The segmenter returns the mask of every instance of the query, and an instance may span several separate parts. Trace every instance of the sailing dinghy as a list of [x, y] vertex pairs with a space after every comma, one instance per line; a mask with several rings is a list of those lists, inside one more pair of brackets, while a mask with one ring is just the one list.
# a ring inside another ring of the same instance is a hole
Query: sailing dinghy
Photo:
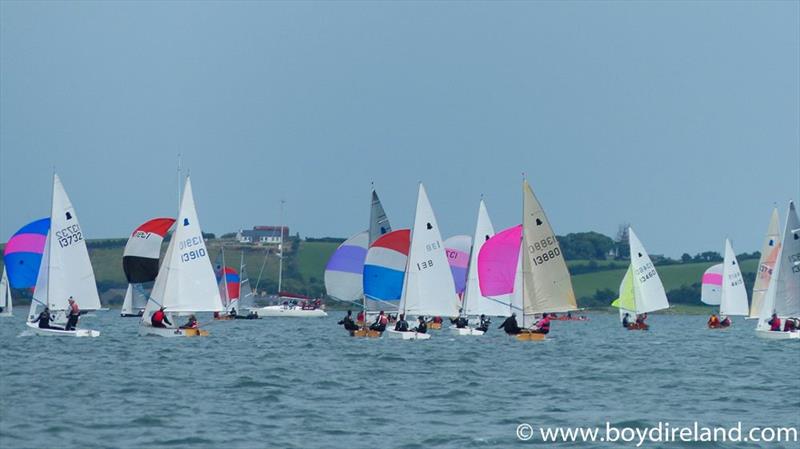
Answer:
[[[788, 332], [783, 330], [787, 319], [793, 319], [797, 322], [800, 321], [800, 223], [794, 203], [790, 201], [789, 208], [778, 255], [760, 313], [759, 322], [756, 328], [756, 335], [761, 338], [768, 339], [800, 339], [800, 329]], [[781, 331], [771, 331], [769, 321], [774, 312], [781, 321]]]
[[[478, 256], [485, 242], [494, 237], [494, 229], [483, 199], [480, 199], [477, 221], [469, 257], [466, 280], [461, 305], [461, 313], [463, 317], [486, 315], [487, 316], [496, 316], [505, 314], [508, 310], [508, 305], [490, 298], [481, 296], [478, 275]], [[485, 333], [481, 330], [469, 327], [461, 328], [451, 325], [450, 330], [454, 335], [463, 335], [479, 336]]]
[[[405, 270], [404, 285], [399, 307], [400, 312], [407, 316], [430, 316], [453, 317], [458, 316], [458, 297], [455, 292], [455, 286], [437, 221], [423, 184], [420, 182], [414, 224], [411, 233], [411, 241]], [[408, 340], [430, 339], [430, 334], [412, 331], [402, 332], [387, 328], [386, 333], [389, 338]]]
[[701, 291], [701, 301], [707, 304], [719, 306], [720, 323], [716, 324], [708, 324], [710, 329], [723, 329], [731, 326], [729, 321], [727, 325], [722, 317], [739, 316], [747, 316], [749, 312], [747, 295], [742, 274], [730, 241], [726, 238], [725, 245], [724, 263], [712, 266], [704, 273]]
[[3, 281], [8, 289], [3, 300], [0, 300], [0, 305], [3, 309], [0, 316], [12, 316], [13, 303], [10, 288], [23, 289], [35, 287], [50, 226], [50, 218], [46, 217], [32, 222], [22, 227], [10, 238], [5, 246], [3, 258], [4, 263]]
[[67, 321], [64, 311], [68, 309], [68, 298], [73, 297], [82, 310], [89, 311], [100, 309], [101, 307], [93, 270], [82, 231], [75, 211], [58, 175], [54, 173], [50, 221], [51, 225], [45, 241], [44, 251], [26, 326], [35, 334], [45, 336], [99, 337], [100, 331], [78, 328], [74, 330], [39, 328], [37, 324], [32, 322], [39, 314], [39, 308], [48, 307], [51, 313], [56, 313], [56, 321]]
[[[199, 336], [207, 336], [208, 332], [199, 328], [183, 329], [176, 327], [175, 313], [220, 312], [224, 310], [217, 285], [214, 272], [202, 234], [194, 202], [190, 178], [186, 177], [178, 219], [163, 262], [158, 272], [153, 289], [146, 305], [139, 328], [139, 335], [152, 335], [166, 337]], [[151, 323], [151, 315], [162, 306], [168, 314], [173, 327], [154, 327]]]
[[[670, 308], [663, 285], [653, 264], [642, 244], [631, 227], [628, 227], [628, 235], [631, 261], [628, 269], [620, 285], [620, 296], [611, 305], [619, 309], [621, 321], [627, 314], [631, 320], [642, 314]], [[650, 327], [645, 323], [638, 323], [632, 322], [628, 324], [627, 330], [646, 330]]]
[[147, 302], [147, 288], [155, 279], [159, 270], [159, 259], [163, 240], [176, 220], [172, 218], [156, 218], [147, 221], [133, 231], [126, 244], [123, 255], [123, 268], [128, 284], [120, 314], [123, 317], [141, 317]]
[[487, 297], [499, 297], [510, 294], [508, 315], [521, 310], [523, 332], [514, 336], [522, 341], [539, 341], [545, 339], [545, 334], [530, 331], [538, 314], [578, 310], [570, 276], [559, 243], [543, 210], [528, 182], [523, 180], [523, 224], [499, 233], [487, 241], [481, 251], [478, 264], [481, 293]]

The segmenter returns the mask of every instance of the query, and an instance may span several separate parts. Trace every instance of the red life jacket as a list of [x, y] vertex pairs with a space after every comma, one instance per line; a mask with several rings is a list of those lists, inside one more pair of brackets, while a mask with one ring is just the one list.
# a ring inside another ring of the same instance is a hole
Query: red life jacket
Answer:
[[163, 311], [159, 310], [158, 310], [152, 315], [151, 322], [152, 323], [162, 323], [165, 315], [164, 315]]
[[383, 325], [387, 325], [388, 323], [388, 318], [384, 315], [383, 314], [380, 318], [380, 324]]
[[778, 317], [774, 317], [769, 323], [771, 326], [771, 331], [780, 331], [781, 329], [781, 321]]

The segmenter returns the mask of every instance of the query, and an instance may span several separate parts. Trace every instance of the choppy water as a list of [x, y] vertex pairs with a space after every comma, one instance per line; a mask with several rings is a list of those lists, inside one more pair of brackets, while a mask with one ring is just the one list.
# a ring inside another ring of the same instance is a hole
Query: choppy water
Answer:
[[[139, 338], [136, 334], [137, 318], [119, 318], [115, 310], [82, 319], [82, 326], [102, 330], [100, 339], [48, 338], [23, 335], [22, 309], [17, 318], [0, 321], [0, 448], [116, 447], [233, 448], [368, 448], [454, 448], [526, 446], [536, 442], [518, 442], [514, 432], [521, 421], [537, 426], [604, 426], [607, 420], [619, 426], [653, 426], [664, 420], [675, 425], [699, 421], [701, 425], [800, 426], [800, 343], [759, 341], [752, 332], [755, 322], [737, 320], [730, 331], [706, 331], [703, 316], [651, 316], [651, 332], [625, 332], [614, 314], [592, 314], [590, 322], [554, 322], [550, 340], [543, 343], [514, 342], [494, 328], [485, 337], [454, 337], [437, 330], [430, 341], [363, 340], [350, 338], [337, 324], [340, 312], [325, 319], [271, 319], [216, 322], [209, 326], [212, 338], [188, 339]], [[690, 447], [760, 447], [749, 444], [697, 443]], [[635, 447], [630, 445], [591, 443], [581, 447]], [[798, 448], [797, 442], [760, 446]], [[651, 444], [646, 447], [680, 447], [676, 444]]]

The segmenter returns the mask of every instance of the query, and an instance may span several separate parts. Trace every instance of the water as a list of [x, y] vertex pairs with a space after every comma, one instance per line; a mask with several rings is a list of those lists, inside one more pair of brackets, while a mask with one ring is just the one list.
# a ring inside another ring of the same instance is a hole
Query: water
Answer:
[[[137, 318], [119, 318], [114, 310], [83, 318], [82, 325], [103, 331], [98, 339], [25, 337], [21, 309], [16, 319], [0, 319], [0, 447], [173, 448], [369, 448], [454, 448], [528, 446], [536, 443], [517, 441], [514, 430], [521, 421], [537, 426], [605, 426], [606, 420], [618, 426], [655, 426], [660, 422], [728, 426], [742, 420], [744, 426], [800, 426], [800, 342], [770, 342], [757, 339], [752, 332], [755, 322], [736, 319], [732, 330], [706, 331], [704, 316], [651, 316], [650, 332], [623, 331], [615, 314], [593, 314], [589, 322], [554, 322], [549, 342], [515, 342], [494, 328], [485, 337], [452, 337], [438, 330], [430, 341], [352, 339], [336, 324], [341, 312], [324, 319], [265, 318], [259, 321], [237, 320], [210, 324], [211, 338], [168, 339], [136, 336]], [[695, 443], [691, 447], [760, 447], [752, 444]], [[798, 448], [797, 442], [759, 446], [774, 448]], [[581, 447], [622, 447], [617, 444], [592, 443]], [[682, 447], [678, 444], [651, 444], [646, 447]]]

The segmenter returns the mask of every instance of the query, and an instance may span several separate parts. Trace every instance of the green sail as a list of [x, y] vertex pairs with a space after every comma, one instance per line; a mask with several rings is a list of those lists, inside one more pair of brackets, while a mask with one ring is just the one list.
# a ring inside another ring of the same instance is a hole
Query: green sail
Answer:
[[632, 265], [629, 265], [629, 269], [626, 273], [620, 286], [620, 296], [610, 304], [614, 307], [632, 311], [636, 311], [635, 297], [633, 281]]

